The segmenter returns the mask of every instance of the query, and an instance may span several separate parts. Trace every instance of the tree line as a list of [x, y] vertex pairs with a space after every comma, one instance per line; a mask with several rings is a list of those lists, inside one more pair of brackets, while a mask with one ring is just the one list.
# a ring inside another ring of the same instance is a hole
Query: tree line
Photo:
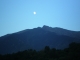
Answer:
[[57, 49], [53, 48], [51, 50], [49, 46], [47, 46], [42, 50], [38, 51], [31, 49], [27, 49], [29, 50], [22, 51], [15, 53], [3, 55], [0, 55], [0, 60], [80, 60], [80, 43], [76, 43], [74, 42], [70, 44], [69, 43], [69, 47], [62, 50], [61, 49]]

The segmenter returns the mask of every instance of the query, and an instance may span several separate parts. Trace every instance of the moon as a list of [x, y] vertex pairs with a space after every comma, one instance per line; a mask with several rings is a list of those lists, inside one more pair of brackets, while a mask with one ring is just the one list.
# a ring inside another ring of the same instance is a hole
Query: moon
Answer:
[[33, 12], [34, 16], [36, 13], [37, 12]]

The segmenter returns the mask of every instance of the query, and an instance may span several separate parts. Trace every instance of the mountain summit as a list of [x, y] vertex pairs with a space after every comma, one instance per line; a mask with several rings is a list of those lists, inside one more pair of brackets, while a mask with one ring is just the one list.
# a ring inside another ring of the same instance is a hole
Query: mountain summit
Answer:
[[57, 27], [54, 27], [54, 28], [44, 25], [42, 28], [45, 30], [56, 33], [56, 34], [60, 35], [64, 35], [72, 37], [79, 38], [80, 40], [80, 31], [73, 31], [61, 28]]

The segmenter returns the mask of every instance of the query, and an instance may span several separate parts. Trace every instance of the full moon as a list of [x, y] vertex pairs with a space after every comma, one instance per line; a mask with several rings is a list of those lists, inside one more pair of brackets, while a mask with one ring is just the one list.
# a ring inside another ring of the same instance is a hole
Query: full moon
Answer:
[[34, 16], [36, 13], [37, 12], [33, 12]]

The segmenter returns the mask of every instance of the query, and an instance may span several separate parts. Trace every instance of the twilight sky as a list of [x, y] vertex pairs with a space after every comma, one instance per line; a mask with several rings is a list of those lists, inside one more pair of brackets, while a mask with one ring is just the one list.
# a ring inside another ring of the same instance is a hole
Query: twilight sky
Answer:
[[[42, 27], [43, 25], [47, 25], [53, 27], [59, 27], [67, 29], [76, 31], [80, 31], [80, 0], [0, 0], [0, 36], [11, 33], [17, 32], [25, 29], [29, 29], [34, 28], [39, 26]], [[33, 13], [35, 10], [36, 14], [33, 14]]]

